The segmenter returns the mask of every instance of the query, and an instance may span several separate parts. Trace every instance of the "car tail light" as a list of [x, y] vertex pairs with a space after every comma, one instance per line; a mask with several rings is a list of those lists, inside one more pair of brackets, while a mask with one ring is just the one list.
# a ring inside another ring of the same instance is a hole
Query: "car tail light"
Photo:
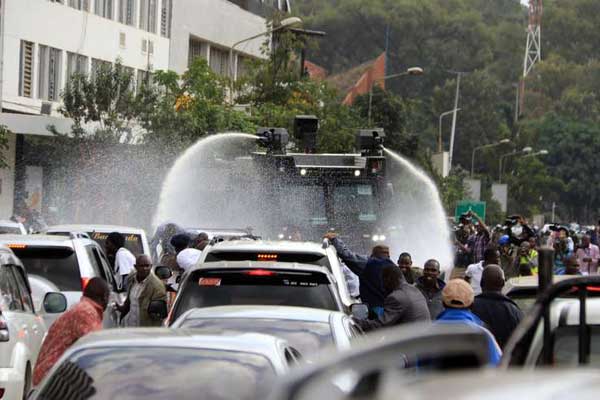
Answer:
[[245, 274], [251, 276], [273, 276], [277, 275], [277, 273], [272, 271], [261, 269], [256, 269], [254, 270], [246, 271]]
[[0, 314], [0, 342], [8, 342], [9, 340], [9, 334], [8, 325], [6, 320], [2, 314]]
[[88, 284], [91, 278], [83, 278], [82, 276], [81, 281], [82, 292], [83, 291], [84, 291]]

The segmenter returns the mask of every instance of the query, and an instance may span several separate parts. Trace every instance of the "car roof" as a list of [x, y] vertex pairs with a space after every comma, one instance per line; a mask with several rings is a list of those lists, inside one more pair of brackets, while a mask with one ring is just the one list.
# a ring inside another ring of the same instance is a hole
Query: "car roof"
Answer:
[[220, 306], [191, 309], [179, 318], [188, 320], [195, 319], [270, 319], [300, 321], [328, 323], [332, 315], [338, 315], [343, 316], [343, 313], [335, 311], [303, 307], [283, 306], [254, 305], [250, 306]]
[[91, 243], [96, 243], [91, 240], [92, 239], [80, 238], [75, 239], [65, 235], [50, 235], [38, 234], [28, 235], [6, 234], [0, 234], [0, 244], [25, 244], [33, 246], [65, 247], [73, 247], [73, 240], [79, 240]]
[[148, 347], [186, 347], [202, 349], [214, 349], [271, 355], [274, 349], [278, 349], [287, 343], [282, 339], [269, 335], [254, 333], [246, 333], [213, 335], [199, 334], [187, 329], [151, 328], [122, 328], [103, 330], [88, 334], [77, 342], [77, 347]]
[[[514, 290], [525, 289], [537, 289], [539, 284], [539, 280], [538, 276], [522, 276], [509, 279], [505, 284], [503, 290], [504, 295]], [[553, 283], [559, 282], [563, 280], [572, 278], [575, 276], [565, 275], [553, 275]]]
[[192, 268], [190, 271], [202, 270], [225, 269], [231, 268], [232, 269], [249, 269], [247, 268], [260, 269], [287, 270], [294, 270], [314, 272], [318, 272], [323, 273], [331, 277], [331, 275], [326, 267], [317, 265], [285, 262], [259, 261], [217, 261], [215, 262], [201, 263]]
[[326, 251], [320, 243], [310, 242], [284, 241], [256, 240], [233, 240], [229, 241], [224, 241], [216, 243], [209, 248], [209, 252], [216, 251], [257, 251], [268, 252], [291, 253], [306, 253], [326, 255]]
[[133, 227], [113, 225], [91, 224], [65, 224], [61, 225], [55, 225], [47, 227], [44, 232], [64, 232], [62, 231], [71, 232], [91, 232], [95, 231], [100, 232], [108, 232], [106, 233], [116, 232], [134, 234], [138, 234], [145, 233], [144, 229]]
[[589, 369], [544, 369], [526, 370], [520, 369], [506, 371], [494, 370], [454, 373], [434, 376], [428, 379], [407, 382], [402, 379], [388, 380], [389, 384], [375, 399], [385, 399], [401, 390], [404, 399], [422, 399], [424, 393], [433, 398], [437, 397], [457, 399], [481, 399], [495, 400], [534, 397], [538, 400], [555, 399], [567, 395], [572, 398], [591, 398], [592, 393], [595, 398], [600, 387], [600, 380], [597, 371]]

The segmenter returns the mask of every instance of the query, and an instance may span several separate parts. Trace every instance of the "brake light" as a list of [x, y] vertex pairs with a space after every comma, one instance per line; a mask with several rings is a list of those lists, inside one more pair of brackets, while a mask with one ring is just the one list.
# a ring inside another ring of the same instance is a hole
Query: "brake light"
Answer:
[[9, 244], [6, 246], [12, 249], [23, 249], [27, 248], [27, 245], [23, 244]]
[[278, 259], [278, 255], [276, 254], [258, 254], [257, 256], [257, 260], [260, 261], [275, 261]]
[[6, 319], [0, 313], [0, 342], [8, 342], [9, 340], [9, 334], [8, 325]]
[[84, 291], [88, 284], [91, 278], [86, 278], [82, 277], [81, 279], [81, 283], [82, 291]]
[[277, 273], [269, 270], [260, 269], [256, 269], [254, 270], [246, 271], [245, 274], [251, 276], [273, 276], [277, 275]]

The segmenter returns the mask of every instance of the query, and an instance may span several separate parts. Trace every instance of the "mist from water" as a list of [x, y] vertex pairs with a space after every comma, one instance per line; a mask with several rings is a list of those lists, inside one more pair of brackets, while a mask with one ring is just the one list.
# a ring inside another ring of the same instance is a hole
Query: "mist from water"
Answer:
[[438, 260], [443, 270], [451, 271], [453, 264], [453, 256], [450, 233], [447, 223], [447, 218], [441, 202], [437, 187], [430, 177], [406, 159], [389, 149], [383, 149], [389, 157], [388, 164], [388, 180], [393, 186], [394, 193], [393, 201], [386, 205], [385, 215], [383, 219], [396, 228], [389, 236], [387, 240], [393, 255], [397, 256], [402, 252], [407, 252], [411, 254], [414, 265], [422, 267], [427, 260], [432, 258]]
[[[184, 227], [239, 228], [263, 226], [265, 216], [257, 202], [258, 189], [254, 178], [259, 175], [255, 170], [255, 166], [248, 156], [257, 136], [241, 133], [228, 133], [212, 135], [202, 139], [185, 151], [177, 160], [169, 172], [163, 184], [157, 210], [152, 223], [156, 226], [167, 221], [176, 223]], [[247, 159], [239, 159], [245, 155]]]

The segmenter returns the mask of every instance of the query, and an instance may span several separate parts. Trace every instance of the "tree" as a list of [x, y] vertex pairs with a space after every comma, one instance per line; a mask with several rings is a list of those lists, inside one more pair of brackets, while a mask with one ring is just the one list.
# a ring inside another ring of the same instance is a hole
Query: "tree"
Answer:
[[8, 136], [8, 135], [12, 133], [5, 125], [0, 125], [0, 168], [7, 168], [8, 164], [4, 152], [9, 149]]
[[136, 98], [134, 89], [135, 83], [132, 70], [124, 68], [118, 59], [115, 65], [102, 63], [91, 75], [73, 74], [67, 82], [62, 97], [63, 102], [60, 111], [64, 116], [73, 120], [74, 124], [71, 133], [75, 136], [90, 136], [84, 125], [91, 124], [92, 135], [99, 139], [118, 142], [130, 142], [134, 140], [132, 130], [136, 124]]

